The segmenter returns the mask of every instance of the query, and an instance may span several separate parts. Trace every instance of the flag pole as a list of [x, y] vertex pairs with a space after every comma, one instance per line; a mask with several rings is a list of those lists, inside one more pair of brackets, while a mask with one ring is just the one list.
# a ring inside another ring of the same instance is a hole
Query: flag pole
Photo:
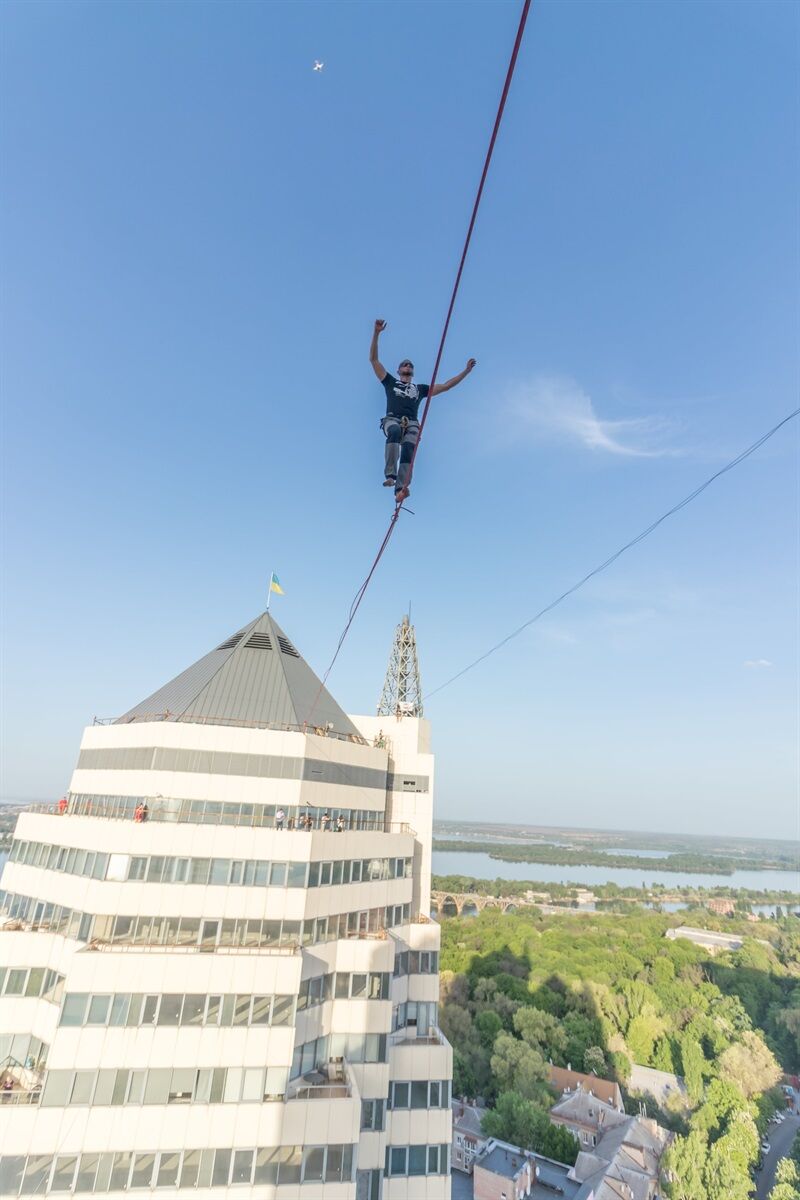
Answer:
[[267, 600], [266, 607], [266, 611], [269, 612], [271, 595], [272, 593], [272, 581], [274, 577], [274, 573], [275, 572], [271, 573], [268, 588]]

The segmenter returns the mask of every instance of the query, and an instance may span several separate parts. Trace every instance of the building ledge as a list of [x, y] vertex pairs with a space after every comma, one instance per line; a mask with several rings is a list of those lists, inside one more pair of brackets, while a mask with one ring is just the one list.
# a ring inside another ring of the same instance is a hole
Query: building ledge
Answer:
[[94, 716], [92, 724], [96, 726], [165, 722], [220, 726], [251, 729], [271, 730], [325, 737], [365, 746], [370, 744], [362, 735], [338, 732], [329, 725], [315, 726], [307, 722], [301, 725], [272, 722], [251, 721], [224, 717], [174, 714], [167, 709], [159, 712], [149, 713], [138, 713], [134, 716], [102, 718]]
[[235, 946], [165, 945], [153, 944], [113, 943], [102, 941], [93, 941], [88, 943], [81, 949], [80, 953], [93, 952], [116, 953], [209, 954], [235, 956], [246, 955], [293, 957], [301, 956], [302, 951], [298, 941], [282, 946]]
[[392, 1046], [402, 1045], [407, 1046], [448, 1046], [447, 1041], [438, 1027], [432, 1026], [425, 1032], [413, 1032], [413, 1029], [406, 1028], [397, 1030], [389, 1035], [389, 1041]]

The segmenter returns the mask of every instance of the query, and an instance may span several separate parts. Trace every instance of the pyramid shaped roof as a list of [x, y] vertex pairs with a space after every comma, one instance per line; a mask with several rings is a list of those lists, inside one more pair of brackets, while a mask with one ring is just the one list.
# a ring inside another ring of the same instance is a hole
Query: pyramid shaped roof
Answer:
[[362, 741], [361, 735], [269, 613], [264, 612], [119, 718], [116, 723], [151, 720], [182, 721], [252, 727], [303, 728], [306, 723], [318, 727], [330, 727], [333, 733]]

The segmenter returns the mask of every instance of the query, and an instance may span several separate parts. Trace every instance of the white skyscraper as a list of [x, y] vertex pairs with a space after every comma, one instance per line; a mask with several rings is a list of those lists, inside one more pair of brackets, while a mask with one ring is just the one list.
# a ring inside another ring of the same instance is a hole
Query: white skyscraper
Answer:
[[86, 728], [64, 813], [57, 807], [20, 816], [0, 892], [0, 1195], [125, 1194], [274, 1197], [284, 1200], [447, 1200], [449, 1184], [451, 1050], [437, 1022], [439, 929], [429, 914], [433, 769], [428, 722], [414, 717], [347, 717], [267, 612], [126, 714]]

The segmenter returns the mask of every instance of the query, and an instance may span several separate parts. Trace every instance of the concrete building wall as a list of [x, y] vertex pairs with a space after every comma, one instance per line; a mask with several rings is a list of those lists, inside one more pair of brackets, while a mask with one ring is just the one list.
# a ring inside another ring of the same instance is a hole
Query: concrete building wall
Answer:
[[[342, 913], [409, 908], [410, 918], [366, 934], [310, 944], [261, 947], [127, 944], [93, 946], [42, 928], [0, 927], [0, 967], [45, 966], [64, 975], [65, 996], [228, 997], [298, 996], [307, 982], [322, 975], [388, 975], [390, 992], [384, 999], [332, 996], [295, 1012], [287, 1025], [60, 1025], [61, 1005], [36, 997], [0, 996], [0, 1029], [34, 1035], [47, 1045], [47, 1072], [135, 1072], [225, 1069], [226, 1080], [246, 1089], [245, 1072], [274, 1069], [291, 1075], [298, 1047], [342, 1035], [385, 1045], [384, 1061], [344, 1061], [339, 1082], [294, 1078], [281, 1100], [243, 1099], [240, 1091], [216, 1102], [136, 1103], [8, 1103], [0, 1127], [0, 1157], [102, 1154], [124, 1150], [142, 1154], [208, 1147], [354, 1146], [358, 1170], [384, 1170], [387, 1149], [408, 1147], [409, 1161], [429, 1146], [435, 1174], [390, 1176], [383, 1181], [383, 1200], [448, 1200], [448, 1152], [452, 1131], [449, 1101], [453, 1051], [436, 1029], [409, 1024], [392, 1032], [399, 1005], [421, 1005], [432, 1014], [438, 999], [438, 971], [393, 975], [398, 955], [439, 952], [439, 926], [429, 921], [433, 767], [427, 722], [406, 719], [389, 730], [389, 748], [295, 733], [161, 722], [87, 728], [81, 748], [103, 750], [161, 747], [298, 758], [386, 772], [394, 779], [391, 789], [201, 772], [77, 767], [70, 790], [81, 795], [145, 796], [154, 804], [166, 798], [340, 807], [385, 814], [387, 830], [308, 831], [156, 820], [141, 824], [97, 815], [22, 814], [14, 838], [110, 855], [107, 878], [92, 878], [16, 861], [6, 864], [3, 891], [90, 914], [304, 922]], [[344, 860], [413, 859], [412, 876], [307, 887], [149, 882], [125, 878], [132, 856], [318, 863]], [[393, 1081], [446, 1081], [446, 1099], [440, 1107], [391, 1111], [387, 1103]], [[355, 1200], [355, 1175], [350, 1182], [231, 1189], [230, 1194]], [[362, 1100], [384, 1101], [382, 1128], [362, 1130]], [[217, 1198], [229, 1189], [199, 1187], [193, 1193]], [[361, 730], [378, 729], [377, 719], [355, 718]], [[406, 776], [427, 790], [403, 791]]]
[[[415, 891], [415, 910], [426, 915], [430, 912], [433, 795], [434, 791], [434, 760], [431, 751], [431, 734], [429, 722], [421, 718], [404, 717], [399, 720], [393, 717], [350, 716], [350, 718], [368, 741], [385, 740], [388, 756], [388, 770], [395, 786], [388, 792], [387, 819], [392, 823], [407, 823], [414, 831], [417, 847], [414, 869]], [[424, 780], [425, 791], [406, 790], [404, 780], [411, 782], [416, 779]]]
[[529, 1164], [522, 1168], [521, 1174], [513, 1180], [505, 1176], [493, 1173], [476, 1164], [473, 1175], [474, 1200], [521, 1200], [530, 1195], [533, 1188], [532, 1172]]

